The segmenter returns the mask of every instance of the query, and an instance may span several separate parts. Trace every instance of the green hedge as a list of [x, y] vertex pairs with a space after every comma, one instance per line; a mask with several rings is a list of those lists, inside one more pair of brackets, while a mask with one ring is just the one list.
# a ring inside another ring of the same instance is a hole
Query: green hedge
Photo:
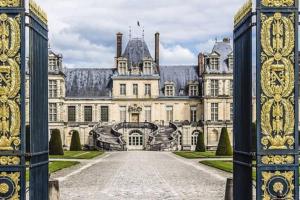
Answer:
[[64, 151], [63, 150], [61, 137], [60, 132], [58, 129], [54, 129], [53, 131], [52, 129], [51, 138], [49, 144], [49, 154], [52, 155], [64, 155]]
[[70, 151], [81, 151], [82, 149], [80, 140], [79, 133], [78, 131], [74, 130], [72, 134], [70, 149]]
[[205, 152], [206, 150], [206, 148], [204, 142], [204, 136], [203, 132], [199, 132], [197, 140], [196, 148], [195, 151], [198, 152]]
[[229, 137], [228, 132], [226, 128], [222, 128], [221, 135], [218, 146], [216, 153], [216, 156], [231, 156], [233, 154], [232, 149], [232, 148]]

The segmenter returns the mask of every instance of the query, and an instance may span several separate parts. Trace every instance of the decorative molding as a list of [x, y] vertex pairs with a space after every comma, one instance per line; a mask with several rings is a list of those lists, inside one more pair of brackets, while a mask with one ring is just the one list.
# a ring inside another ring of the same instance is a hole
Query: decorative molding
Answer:
[[47, 24], [48, 22], [48, 18], [46, 13], [34, 0], [30, 0], [29, 4], [29, 8], [30, 12], [31, 12], [44, 23]]
[[18, 200], [20, 199], [20, 193], [19, 195], [20, 189], [21, 189], [19, 185], [20, 179], [20, 172], [1, 172], [0, 175], [0, 194], [1, 198], [5, 199]]
[[281, 199], [285, 199], [294, 200], [294, 188], [295, 190], [294, 181], [294, 172], [292, 171], [288, 171], [282, 172], [278, 171], [272, 172], [267, 171], [269, 172], [264, 171], [266, 172], [262, 172], [262, 184], [261, 188], [263, 192], [262, 196], [262, 200], [269, 200], [276, 199], [279, 197], [277, 196], [284, 197]]
[[0, 30], [0, 51], [1, 49], [0, 58], [1, 63], [0, 68], [0, 150], [19, 150], [21, 142], [20, 137], [20, 128], [21, 124], [20, 122], [21, 118], [20, 113], [20, 88], [21, 84], [20, 65], [20, 46], [21, 42], [20, 29], [20, 14], [14, 17], [10, 17], [6, 14], [0, 14], [0, 26], [2, 27]]
[[21, 5], [21, 4], [20, 0], [0, 0], [0, 6], [1, 8], [8, 7], [20, 7]]
[[261, 56], [261, 107], [261, 130], [262, 134], [261, 143], [265, 150], [272, 150], [276, 149], [280, 150], [285, 149], [294, 149], [295, 140], [294, 137], [294, 127], [295, 117], [294, 103], [295, 75], [294, 68], [295, 60], [294, 56], [295, 42], [294, 28], [295, 16], [294, 14], [286, 15], [276, 12], [277, 13], [268, 16], [261, 13], [261, 22], [262, 26], [261, 31], [261, 45], [262, 49]]
[[295, 1], [293, 0], [262, 0], [261, 3], [263, 6], [268, 7], [286, 7], [293, 6], [295, 5]]
[[237, 13], [234, 17], [234, 26], [236, 26], [240, 21], [241, 23], [242, 19], [250, 13], [252, 12], [252, 0], [248, 0]]
[[263, 156], [261, 159], [262, 163], [268, 165], [272, 165], [289, 164], [293, 164], [294, 162], [294, 157], [290, 155], [269, 155], [267, 156]]

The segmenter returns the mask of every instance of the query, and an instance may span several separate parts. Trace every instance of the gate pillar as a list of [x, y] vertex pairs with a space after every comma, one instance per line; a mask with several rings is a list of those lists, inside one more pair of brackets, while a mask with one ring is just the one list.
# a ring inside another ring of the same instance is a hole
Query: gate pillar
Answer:
[[26, 180], [25, 153], [25, 114], [25, 86], [24, 82], [25, 78], [25, 9], [23, 0], [2, 0], [0, 3], [0, 198], [5, 200], [10, 199], [25, 199]]
[[[235, 59], [234, 74], [234, 185], [234, 200], [252, 200], [252, 166], [256, 171], [256, 200], [274, 200], [281, 199], [290, 200], [299, 199], [299, 168], [298, 153], [299, 147], [298, 118], [299, 92], [298, 33], [298, 0], [256, 0], [256, 23], [253, 23], [252, 1], [249, 0], [242, 8], [235, 17], [234, 40], [234, 55]], [[256, 57], [256, 106], [256, 126], [256, 140], [251, 136], [252, 110], [252, 75], [254, 68], [251, 61]], [[256, 56], [253, 53], [252, 48], [253, 40], [252, 29], [256, 24]]]
[[257, 93], [256, 97], [257, 121], [257, 155], [256, 159], [257, 167], [256, 177], [257, 187], [257, 199], [299, 199], [299, 169], [298, 152], [299, 146], [298, 141], [298, 107], [299, 103], [298, 92], [299, 73], [298, 52], [298, 0], [257, 0], [257, 45]]

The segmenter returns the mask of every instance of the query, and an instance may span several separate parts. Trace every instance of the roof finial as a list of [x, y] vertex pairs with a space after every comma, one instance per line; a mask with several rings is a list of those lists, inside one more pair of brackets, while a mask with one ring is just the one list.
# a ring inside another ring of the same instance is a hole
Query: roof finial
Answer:
[[129, 40], [131, 40], [132, 34], [132, 29], [130, 25], [129, 27]]
[[144, 27], [143, 25], [142, 32], [142, 39], [144, 40], [145, 33], [144, 28]]

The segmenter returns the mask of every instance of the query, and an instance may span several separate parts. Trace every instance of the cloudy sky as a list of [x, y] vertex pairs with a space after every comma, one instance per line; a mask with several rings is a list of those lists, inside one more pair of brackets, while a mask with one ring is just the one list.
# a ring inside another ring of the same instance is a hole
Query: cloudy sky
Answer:
[[42, 6], [48, 14], [50, 32], [49, 32], [51, 48], [55, 51], [64, 55], [64, 65], [70, 67], [113, 67], [115, 52], [115, 34], [121, 31], [124, 35], [124, 43], [128, 41], [129, 26], [132, 26], [133, 36], [141, 36], [141, 32], [137, 26], [137, 20], [145, 30], [145, 39], [153, 56], [154, 48], [154, 35], [156, 31], [160, 32], [161, 38], [161, 64], [192, 64], [197, 62], [197, 54], [201, 51], [209, 51], [211, 48], [216, 38], [220, 40], [224, 37], [232, 37], [233, 17], [235, 13], [244, 1], [238, 0], [157, 0], [36, 0], [37, 3]]

